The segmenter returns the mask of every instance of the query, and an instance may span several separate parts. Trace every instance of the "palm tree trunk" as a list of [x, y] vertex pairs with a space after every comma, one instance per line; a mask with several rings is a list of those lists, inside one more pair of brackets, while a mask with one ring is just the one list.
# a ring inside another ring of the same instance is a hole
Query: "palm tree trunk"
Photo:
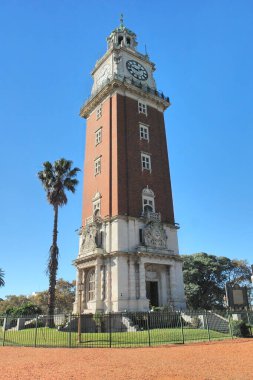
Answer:
[[57, 237], [58, 233], [57, 229], [58, 223], [58, 205], [54, 205], [54, 217], [53, 236], [53, 240], [51, 248], [50, 246], [50, 251], [48, 265], [49, 282], [48, 299], [48, 320], [47, 324], [50, 328], [54, 326], [54, 322], [53, 318], [55, 306], [55, 295], [56, 277], [58, 266], [58, 254], [59, 252], [57, 244]]

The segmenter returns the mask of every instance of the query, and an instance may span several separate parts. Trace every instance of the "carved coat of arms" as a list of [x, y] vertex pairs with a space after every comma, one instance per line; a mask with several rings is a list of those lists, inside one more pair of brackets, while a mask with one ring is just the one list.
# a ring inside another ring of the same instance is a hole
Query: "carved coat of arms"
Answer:
[[101, 227], [101, 222], [100, 218], [96, 218], [93, 223], [90, 224], [85, 227], [81, 232], [82, 239], [81, 246], [81, 251], [90, 251], [94, 250], [97, 246], [97, 236], [99, 231]]
[[153, 222], [148, 223], [144, 229], [144, 242], [147, 247], [165, 249], [167, 249], [167, 238], [166, 233], [161, 224], [161, 223], [151, 221]]

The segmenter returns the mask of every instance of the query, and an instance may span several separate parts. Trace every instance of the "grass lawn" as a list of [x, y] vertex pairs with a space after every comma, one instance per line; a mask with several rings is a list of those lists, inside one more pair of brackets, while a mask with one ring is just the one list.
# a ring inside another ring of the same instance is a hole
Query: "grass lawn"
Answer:
[[[125, 332], [120, 332], [112, 333], [110, 338], [110, 333], [81, 333], [81, 339], [82, 343], [78, 344], [78, 334], [75, 332], [63, 332], [44, 327], [36, 329], [32, 328], [19, 331], [14, 331], [10, 330], [4, 331], [0, 328], [0, 345], [3, 345], [3, 339], [4, 341], [4, 345], [30, 346], [47, 347], [111, 347], [138, 347], [151, 345], [157, 345], [173, 343], [179, 343], [197, 341], [205, 341], [209, 339], [208, 330], [185, 328], [183, 331], [179, 328], [154, 329], [149, 331]], [[230, 333], [222, 333], [210, 330], [209, 332], [211, 340], [219, 340], [231, 338]]]

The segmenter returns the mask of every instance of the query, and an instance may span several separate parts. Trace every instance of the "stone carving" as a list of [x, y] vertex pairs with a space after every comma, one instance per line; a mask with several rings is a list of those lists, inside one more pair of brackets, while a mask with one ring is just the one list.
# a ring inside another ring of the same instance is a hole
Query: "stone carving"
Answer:
[[152, 221], [145, 226], [144, 231], [144, 242], [147, 247], [165, 249], [167, 249], [167, 238], [166, 233], [161, 223]]
[[81, 245], [81, 250], [80, 248], [81, 253], [84, 251], [91, 251], [97, 248], [97, 237], [101, 227], [101, 219], [98, 215], [98, 217], [94, 217], [94, 221], [90, 224], [85, 226], [81, 231], [82, 240]]
[[146, 196], [145, 195], [153, 198], [155, 197], [154, 193], [148, 186], [142, 190], [142, 195]]
[[120, 55], [116, 55], [115, 53], [114, 60], [114, 61], [116, 64], [117, 66], [120, 62], [122, 57]]
[[97, 230], [96, 225], [92, 224], [90, 225], [88, 225], [83, 231], [81, 235], [82, 235], [81, 251], [92, 250], [96, 248], [96, 238]]

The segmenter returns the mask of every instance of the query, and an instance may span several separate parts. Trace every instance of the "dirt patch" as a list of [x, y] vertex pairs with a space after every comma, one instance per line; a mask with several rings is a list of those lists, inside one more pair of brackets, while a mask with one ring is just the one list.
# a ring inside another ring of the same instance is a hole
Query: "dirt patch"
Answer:
[[90, 379], [121, 380], [138, 379], [147, 380], [151, 379], [204, 380], [253, 380], [253, 339], [240, 339], [238, 340], [221, 342], [203, 343], [161, 347], [128, 349], [97, 349], [83, 348], [79, 349], [8, 347], [0, 347], [0, 379], [45, 380], [77, 380]]

